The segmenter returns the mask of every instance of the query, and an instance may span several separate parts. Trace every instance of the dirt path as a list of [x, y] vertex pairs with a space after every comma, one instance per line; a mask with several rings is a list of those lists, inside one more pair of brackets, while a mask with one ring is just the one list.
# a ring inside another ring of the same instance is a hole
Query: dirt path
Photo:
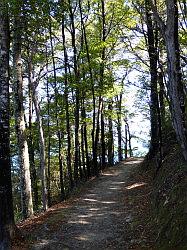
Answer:
[[[47, 216], [43, 219], [41, 224], [36, 220], [34, 229], [33, 221], [30, 233], [35, 239], [29, 248], [33, 250], [46, 249], [64, 250], [85, 249], [92, 250], [119, 249], [144, 249], [148, 243], [146, 238], [143, 234], [143, 226], [138, 220], [141, 209], [141, 199], [138, 201], [134, 198], [142, 195], [142, 187], [146, 186], [146, 183], [140, 181], [138, 182], [132, 177], [137, 170], [141, 159], [133, 159], [125, 163], [121, 163], [102, 174], [99, 178], [93, 181], [80, 195], [77, 199], [74, 199], [71, 205], [67, 203], [67, 206], [55, 209]], [[130, 194], [129, 192], [134, 192], [135, 189], [135, 193]], [[25, 225], [26, 232], [28, 230]]]

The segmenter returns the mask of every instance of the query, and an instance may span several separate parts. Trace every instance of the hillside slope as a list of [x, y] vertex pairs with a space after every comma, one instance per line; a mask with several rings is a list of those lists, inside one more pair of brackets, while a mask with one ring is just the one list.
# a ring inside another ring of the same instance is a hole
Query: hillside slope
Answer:
[[[152, 201], [152, 223], [155, 228], [156, 234], [157, 233], [155, 246], [159, 249], [187, 249], [187, 163], [183, 159], [181, 151], [178, 145], [174, 141], [169, 145], [170, 140], [164, 145], [164, 158], [162, 162], [162, 166], [154, 178], [153, 184]], [[144, 162], [144, 168], [152, 170], [156, 169], [156, 156], [153, 160]], [[153, 170], [153, 175], [154, 177], [155, 172]]]

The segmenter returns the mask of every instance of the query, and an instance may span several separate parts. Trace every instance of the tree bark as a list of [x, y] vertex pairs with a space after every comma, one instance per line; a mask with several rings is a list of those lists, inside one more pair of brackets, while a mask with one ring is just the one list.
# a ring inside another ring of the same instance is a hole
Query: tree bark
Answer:
[[128, 157], [128, 131], [127, 124], [125, 124], [125, 159], [129, 158]]
[[72, 41], [73, 57], [74, 76], [75, 90], [75, 109], [74, 113], [75, 117], [75, 125], [74, 123], [75, 129], [74, 128], [75, 134], [75, 146], [74, 144], [75, 149], [75, 153], [74, 172], [74, 179], [76, 186], [78, 182], [78, 170], [80, 165], [79, 156], [80, 149], [79, 138], [79, 112], [80, 108], [79, 93], [79, 76], [78, 63], [77, 54], [76, 39], [74, 17], [74, 13], [71, 5], [71, 1], [69, 0], [69, 9], [71, 24], [71, 37]]
[[167, 22], [165, 34], [166, 47], [168, 60], [168, 79], [169, 77], [168, 86], [168, 92], [170, 97], [171, 103], [171, 111], [173, 124], [177, 137], [182, 149], [185, 160], [187, 160], [187, 140], [186, 135], [185, 118], [184, 119], [185, 112], [185, 108], [184, 93], [182, 79], [180, 61], [180, 51], [179, 47], [178, 28], [178, 13], [177, 0], [167, 0]]
[[163, 79], [163, 75], [160, 71], [158, 75], [159, 91], [159, 100], [160, 112], [161, 118], [162, 130], [164, 130], [165, 126], [165, 102], [164, 104], [165, 98], [164, 99], [165, 92]]
[[47, 187], [46, 168], [46, 162], [45, 145], [45, 141], [41, 115], [40, 108], [38, 101], [38, 95], [37, 97], [36, 87], [34, 86], [34, 82], [32, 82], [33, 100], [36, 114], [38, 126], [39, 134], [39, 138], [40, 146], [39, 144], [40, 154], [40, 170], [41, 178], [42, 196], [42, 206], [44, 211], [46, 211], [48, 207], [47, 196]]
[[[91, 84], [92, 97], [93, 107], [93, 115], [92, 122], [93, 120], [92, 129], [92, 134], [91, 132], [92, 140], [92, 156], [94, 162], [95, 156], [95, 140], [96, 122], [96, 100], [95, 95], [94, 82], [92, 69], [91, 64], [91, 60], [90, 56], [89, 47], [88, 43], [86, 30], [84, 20], [83, 18], [82, 7], [81, 1], [79, 0], [79, 7], [81, 19], [81, 23], [83, 36], [85, 44], [86, 50], [86, 54], [89, 68], [89, 72]], [[86, 166], [89, 168], [89, 172], [91, 175], [90, 163], [88, 167], [88, 165]], [[88, 161], [86, 162], [88, 163]]]
[[[71, 144], [71, 129], [70, 124], [69, 109], [68, 90], [68, 75], [67, 77], [68, 71], [68, 58], [66, 46], [65, 27], [65, 18], [63, 13], [62, 24], [62, 32], [63, 44], [64, 50], [63, 48], [64, 54], [64, 80], [65, 88], [64, 92], [65, 100], [66, 120], [66, 127], [68, 144], [67, 149], [67, 164], [69, 181], [70, 189], [72, 190], [74, 185], [73, 180], [72, 173], [72, 169]], [[64, 10], [65, 9], [63, 4], [63, 12]]]
[[11, 177], [10, 148], [10, 138], [9, 117], [10, 113], [9, 102], [9, 44], [10, 46], [9, 29], [8, 6], [6, 5], [6, 1], [2, 0], [0, 3], [0, 104], [1, 102], [0, 109], [0, 169], [0, 229], [0, 249], [4, 249], [8, 250], [11, 249], [10, 242], [11, 237], [14, 232], [15, 227], [13, 209], [13, 208]]
[[167, 18], [166, 25], [160, 17], [157, 11], [156, 7], [151, 0], [150, 0], [150, 4], [151, 4], [154, 16], [157, 21], [165, 41], [167, 54], [167, 58], [168, 66], [167, 64], [168, 82], [167, 87], [170, 100], [170, 107], [172, 119], [173, 126], [179, 143], [181, 147], [185, 159], [187, 162], [187, 142], [185, 120], [184, 116], [185, 112], [185, 107], [184, 92], [181, 73], [180, 58], [179, 42], [178, 31], [178, 11], [177, 0], [166, 0], [167, 14]]
[[150, 85], [151, 92], [150, 97], [150, 102], [151, 132], [151, 141], [150, 145], [149, 154], [152, 157], [157, 153], [159, 145], [159, 129], [158, 116], [159, 104], [158, 100], [157, 81], [157, 77], [158, 71], [157, 73], [158, 54], [156, 44], [157, 26], [156, 24], [154, 28], [152, 17], [150, 4], [149, 6], [149, 0], [145, 0], [146, 19], [147, 29], [148, 53], [149, 55], [150, 73], [151, 78]]
[[23, 88], [22, 67], [21, 58], [22, 36], [22, 32], [21, 15], [20, 10], [21, 6], [19, 6], [15, 15], [14, 20], [14, 25], [13, 48], [13, 52], [14, 84], [15, 108], [15, 120], [17, 137], [19, 154], [19, 161], [21, 172], [21, 182], [23, 211], [22, 212], [24, 218], [30, 217], [33, 213], [32, 193], [31, 188], [30, 166], [29, 159], [29, 155], [27, 139], [26, 132], [24, 116], [23, 95]]
[[59, 104], [58, 97], [57, 80], [56, 70], [56, 66], [54, 54], [53, 42], [52, 33], [51, 20], [50, 18], [49, 27], [49, 32], [51, 49], [52, 59], [53, 70], [54, 84], [55, 103], [55, 114], [57, 130], [58, 144], [59, 145], [58, 152], [59, 165], [60, 181], [61, 199], [62, 202], [65, 198], [64, 183], [63, 163], [62, 160], [62, 151], [61, 153], [62, 141], [61, 143], [62, 138], [59, 123], [59, 113], [58, 102]]
[[28, 78], [29, 84], [29, 131], [28, 140], [29, 152], [29, 156], [31, 172], [31, 180], [32, 188], [34, 199], [34, 210], [38, 210], [39, 201], [38, 192], [38, 180], [36, 171], [35, 158], [35, 154], [33, 142], [32, 122], [33, 104], [32, 92], [31, 85], [31, 75], [30, 66], [30, 62], [28, 62], [28, 69], [29, 80]]
[[108, 162], [110, 166], [113, 166], [114, 164], [114, 146], [113, 131], [112, 113], [113, 109], [112, 104], [112, 100], [109, 104], [108, 109], [110, 113], [109, 116], [108, 120], [109, 126], [109, 131], [108, 146]]
[[[51, 105], [49, 90], [49, 80], [47, 76], [47, 133], [48, 137], [47, 148], [47, 193], [48, 199], [47, 197], [48, 202], [48, 206], [49, 208], [52, 204], [51, 197], [51, 137], [50, 120], [51, 120], [50, 113], [50, 103]], [[47, 68], [47, 72], [48, 70], [48, 57], [47, 45], [46, 48], [46, 54]]]
[[62, 148], [62, 136], [60, 132], [57, 133], [59, 133], [58, 138], [58, 153], [59, 163], [60, 179], [60, 185], [61, 197], [60, 195], [61, 201], [63, 201], [65, 200], [65, 195], [64, 182], [64, 178], [63, 163]]
[[101, 116], [101, 168], [104, 169], [106, 164], [106, 159], [105, 161], [106, 154], [106, 150], [105, 135], [105, 123], [104, 114], [102, 111]]
[[128, 139], [127, 139], [126, 143], [128, 143], [129, 147], [129, 156], [132, 157], [133, 155], [131, 143], [131, 136], [129, 124], [126, 119], [126, 126], [127, 134], [126, 135]]
[[90, 161], [89, 157], [88, 146], [88, 136], [87, 127], [86, 116], [86, 112], [84, 100], [83, 98], [82, 103], [82, 111], [83, 127], [83, 133], [84, 137], [83, 140], [84, 138], [85, 151], [86, 161], [87, 171], [86, 173], [88, 178], [91, 177]]
[[121, 109], [122, 103], [122, 92], [119, 96], [119, 98], [117, 95], [117, 125], [118, 141], [118, 160], [119, 162], [123, 160], [122, 147], [122, 120], [121, 116], [122, 108]]

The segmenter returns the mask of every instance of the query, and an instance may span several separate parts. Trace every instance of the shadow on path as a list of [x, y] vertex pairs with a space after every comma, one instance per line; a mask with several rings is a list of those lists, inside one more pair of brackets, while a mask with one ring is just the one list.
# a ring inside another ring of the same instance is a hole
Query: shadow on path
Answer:
[[[135, 173], [138, 166], [142, 161], [142, 159], [132, 159], [128, 161], [120, 163], [114, 167], [102, 173], [100, 177], [93, 181], [92, 185], [86, 189], [86, 193], [82, 193], [71, 206], [67, 206], [64, 211], [63, 209], [57, 209], [55, 213], [37, 228], [37, 242], [33, 243], [30, 249], [34, 250], [45, 249], [54, 249], [58, 250], [79, 249], [97, 250], [106, 249], [131, 249], [130, 245], [138, 240], [132, 238], [132, 224], [134, 219], [132, 209], [132, 207], [129, 207], [130, 197], [126, 197], [127, 193], [124, 190], [130, 191], [146, 185], [146, 182], [133, 182], [133, 173]], [[56, 222], [56, 226], [52, 224]], [[131, 180], [129, 183], [129, 177]], [[52, 219], [56, 216], [56, 219]]]

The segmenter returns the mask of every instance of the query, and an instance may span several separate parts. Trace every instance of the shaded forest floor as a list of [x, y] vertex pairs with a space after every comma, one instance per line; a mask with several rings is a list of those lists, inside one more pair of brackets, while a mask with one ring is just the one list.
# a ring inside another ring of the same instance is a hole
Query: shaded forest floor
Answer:
[[35, 250], [44, 249], [66, 250], [71, 249], [97, 249], [99, 250], [104, 249], [153, 249], [154, 241], [150, 220], [150, 206], [151, 182], [150, 177], [141, 171], [140, 165], [143, 159], [130, 159], [104, 171], [99, 177], [89, 181], [81, 188], [80, 192], [75, 195], [67, 201], [56, 205], [51, 208], [45, 213], [19, 224], [18, 226], [25, 236], [25, 240], [22, 241], [18, 240], [14, 242], [13, 249], [31, 249]]

